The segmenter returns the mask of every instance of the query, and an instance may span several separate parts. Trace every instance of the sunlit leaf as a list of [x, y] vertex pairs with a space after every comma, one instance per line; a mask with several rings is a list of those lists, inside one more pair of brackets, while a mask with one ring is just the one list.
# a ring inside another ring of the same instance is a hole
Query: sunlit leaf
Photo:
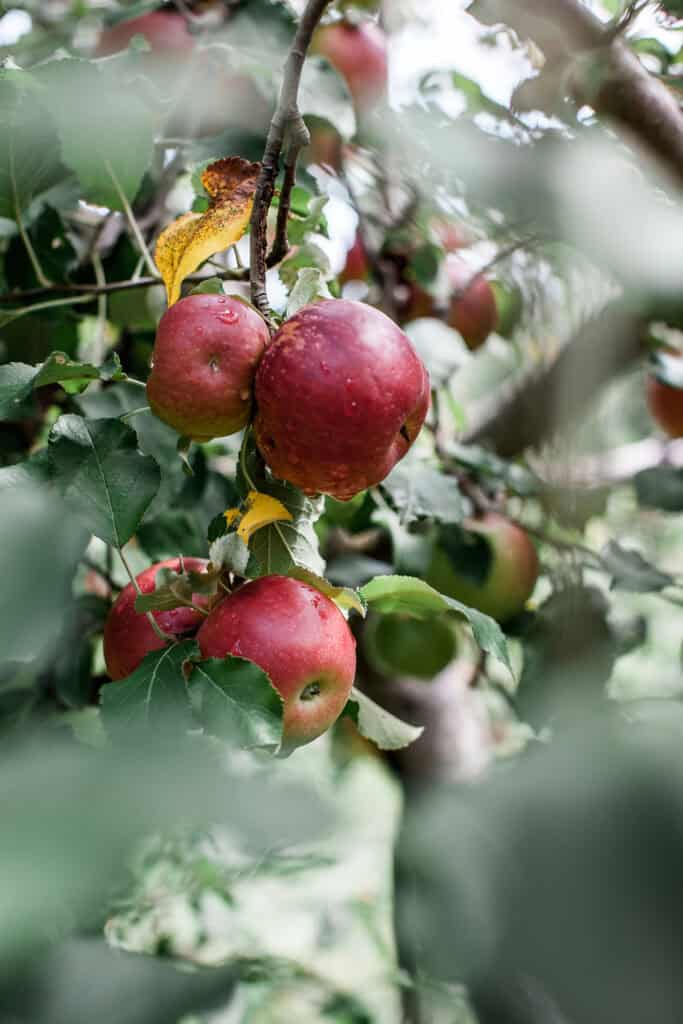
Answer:
[[402, 721], [378, 705], [364, 693], [354, 687], [351, 691], [347, 712], [355, 721], [361, 735], [375, 743], [380, 750], [402, 749], [419, 739], [423, 732], [423, 728], [410, 725]]

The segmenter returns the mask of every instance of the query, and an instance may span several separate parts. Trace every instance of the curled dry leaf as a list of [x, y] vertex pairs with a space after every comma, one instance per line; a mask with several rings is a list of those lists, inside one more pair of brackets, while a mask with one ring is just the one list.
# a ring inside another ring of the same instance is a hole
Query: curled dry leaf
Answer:
[[205, 213], [186, 213], [175, 220], [160, 235], [155, 246], [155, 261], [166, 287], [169, 307], [178, 300], [183, 280], [210, 257], [236, 243], [243, 235], [249, 224], [260, 164], [248, 162], [238, 157], [229, 157], [216, 161], [205, 168], [201, 176], [202, 184], [210, 199], [210, 206]]

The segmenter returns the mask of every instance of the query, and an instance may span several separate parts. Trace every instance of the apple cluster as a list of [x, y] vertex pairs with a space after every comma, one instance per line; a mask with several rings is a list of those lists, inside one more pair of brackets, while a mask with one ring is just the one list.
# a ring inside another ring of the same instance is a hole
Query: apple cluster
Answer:
[[[330, 599], [313, 587], [294, 578], [272, 575], [245, 583], [209, 609], [202, 595], [194, 595], [193, 606], [151, 613], [162, 633], [173, 640], [195, 636], [203, 658], [224, 658], [230, 655], [246, 658], [262, 668], [283, 701], [283, 741], [289, 748], [309, 742], [327, 730], [342, 713], [354, 681], [356, 661], [355, 640], [342, 613]], [[120, 680], [133, 673], [147, 653], [162, 649], [166, 641], [154, 631], [147, 614], [135, 611], [136, 589], [131, 582], [121, 591], [110, 612], [104, 629], [104, 657], [110, 679]], [[183, 571], [180, 558], [154, 564], [135, 578], [141, 594], [152, 593], [160, 569]], [[184, 559], [184, 570], [202, 573], [208, 565], [201, 559]]]

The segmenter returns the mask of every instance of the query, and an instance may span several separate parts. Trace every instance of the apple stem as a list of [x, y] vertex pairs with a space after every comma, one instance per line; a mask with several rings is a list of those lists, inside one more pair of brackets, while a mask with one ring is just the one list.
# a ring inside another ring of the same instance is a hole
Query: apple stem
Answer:
[[273, 196], [283, 145], [287, 141], [285, 173], [278, 215], [276, 240], [271, 258], [287, 251], [286, 226], [299, 151], [309, 142], [309, 134], [298, 107], [298, 93], [304, 61], [315, 29], [330, 0], [308, 0], [297, 29], [285, 65], [283, 79], [277, 106], [270, 124], [255, 194], [251, 220], [250, 285], [252, 303], [260, 311], [273, 334], [275, 327], [271, 319], [266, 287], [266, 271], [268, 266], [266, 228], [268, 212]]
[[[165, 642], [175, 642], [175, 637], [168, 634], [159, 626], [152, 612], [145, 612], [146, 616], [156, 636]], [[123, 565], [136, 592], [139, 596], [143, 595], [141, 589], [123, 552], [122, 546], [118, 546], [117, 550]]]

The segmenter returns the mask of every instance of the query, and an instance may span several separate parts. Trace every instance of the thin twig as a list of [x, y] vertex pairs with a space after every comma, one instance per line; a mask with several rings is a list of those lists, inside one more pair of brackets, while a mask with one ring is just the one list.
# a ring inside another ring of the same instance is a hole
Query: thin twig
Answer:
[[462, 285], [452, 291], [449, 297], [449, 301], [456, 301], [462, 298], [477, 279], [487, 274], [495, 267], [518, 251], [530, 249], [534, 246], [540, 244], [541, 239], [531, 235], [511, 243], [497, 252], [484, 266], [473, 272], [468, 280]]
[[[288, 164], [295, 166], [299, 150], [309, 142], [309, 134], [298, 107], [298, 92], [304, 61], [315, 29], [330, 0], [308, 0], [286, 61], [279, 98], [269, 129], [255, 194], [251, 223], [250, 282], [252, 302], [273, 329], [269, 316], [269, 307], [266, 289], [267, 249], [267, 216], [273, 196], [283, 145], [286, 138], [288, 143]], [[292, 186], [289, 195], [285, 194], [284, 186], [280, 201], [288, 210]], [[288, 177], [293, 181], [291, 170]]]
[[[122, 291], [151, 287], [164, 284], [162, 278], [157, 275], [152, 276], [134, 277], [126, 280], [107, 283], [103, 285], [95, 284], [55, 284], [51, 286], [12, 292], [0, 296], [0, 303], [10, 303], [21, 302], [53, 295], [73, 293], [91, 298], [103, 294], [110, 294]], [[220, 274], [212, 275], [224, 280], [244, 281], [248, 279], [248, 269], [234, 270], [222, 270]], [[207, 279], [207, 275], [203, 273], [196, 273], [185, 277], [186, 282], [200, 282]]]
[[146, 244], [134, 213], [111, 165], [109, 161], [105, 161], [105, 165], [113, 183], [122, 205], [125, 214], [132, 232], [136, 240], [140, 253], [144, 256], [146, 264], [149, 270], [151, 275], [156, 275], [157, 269]]

